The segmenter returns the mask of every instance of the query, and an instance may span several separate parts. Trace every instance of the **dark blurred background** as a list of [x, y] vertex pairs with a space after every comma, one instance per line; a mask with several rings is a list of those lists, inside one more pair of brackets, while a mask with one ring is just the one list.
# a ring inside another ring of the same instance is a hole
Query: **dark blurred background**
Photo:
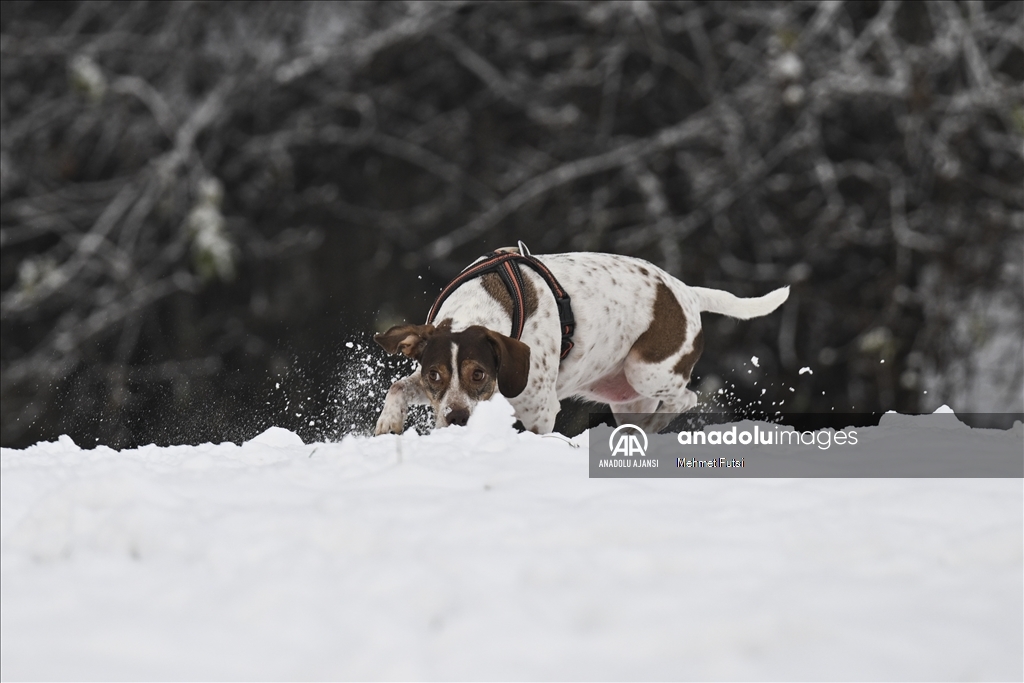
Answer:
[[[708, 347], [696, 370], [696, 387], [707, 402], [802, 411], [923, 411], [947, 402], [966, 412], [1021, 411], [1024, 382], [1024, 16], [1024, 3], [1014, 2], [234, 3], [4, 2], [0, 22], [0, 281], [2, 445], [23, 446], [67, 432], [80, 444], [132, 445], [245, 439], [275, 423], [308, 438], [337, 438], [353, 414], [369, 420], [381, 405], [380, 378], [402, 370], [369, 342], [371, 333], [403, 320], [420, 322], [440, 286], [479, 254], [523, 239], [535, 253], [590, 250], [643, 256], [686, 282], [751, 296], [788, 283], [793, 294], [779, 313], [747, 323], [706, 315]], [[561, 418], [565, 430], [579, 429], [575, 409]]]

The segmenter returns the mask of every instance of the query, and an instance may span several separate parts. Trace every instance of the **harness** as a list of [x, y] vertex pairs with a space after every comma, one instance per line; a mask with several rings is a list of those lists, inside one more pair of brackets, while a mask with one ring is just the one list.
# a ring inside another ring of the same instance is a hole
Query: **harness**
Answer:
[[525, 246], [520, 243], [520, 253], [508, 251], [494, 251], [486, 254], [482, 260], [467, 267], [441, 291], [430, 310], [426, 324], [432, 324], [444, 301], [460, 286], [470, 280], [494, 271], [500, 276], [512, 299], [512, 314], [511, 337], [517, 340], [521, 339], [525, 322], [525, 288], [520, 266], [525, 265], [534, 270], [546, 283], [554, 296], [558, 311], [562, 338], [560, 360], [565, 358], [573, 347], [572, 337], [575, 325], [570, 298], [547, 267], [529, 253]]

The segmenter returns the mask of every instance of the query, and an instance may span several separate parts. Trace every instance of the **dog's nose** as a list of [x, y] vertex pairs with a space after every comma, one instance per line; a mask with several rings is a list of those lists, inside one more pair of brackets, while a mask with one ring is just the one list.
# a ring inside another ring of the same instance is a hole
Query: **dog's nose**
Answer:
[[447, 416], [447, 422], [451, 425], [457, 425], [464, 426], [467, 424], [469, 416], [469, 410], [465, 408], [455, 408]]

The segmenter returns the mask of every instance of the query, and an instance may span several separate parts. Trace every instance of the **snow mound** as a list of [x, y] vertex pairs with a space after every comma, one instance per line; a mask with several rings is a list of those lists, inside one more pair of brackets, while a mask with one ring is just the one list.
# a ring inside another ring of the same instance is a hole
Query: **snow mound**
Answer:
[[57, 440], [52, 442], [40, 442], [32, 446], [26, 450], [31, 450], [53, 454], [68, 453], [73, 453], [82, 450], [69, 435], [64, 434], [59, 436]]
[[965, 430], [970, 431], [971, 427], [958, 420], [949, 419], [948, 415], [955, 415], [954, 411], [947, 405], [942, 405], [929, 415], [915, 415], [901, 414], [891, 410], [881, 416], [878, 427], [892, 427], [896, 426], [914, 429], [919, 429]]
[[293, 432], [283, 428], [272, 426], [246, 443], [256, 445], [269, 446], [279, 448], [300, 447], [305, 445], [301, 438]]
[[478, 404], [471, 414], [466, 427], [471, 433], [495, 436], [511, 436], [517, 433], [513, 426], [516, 419], [514, 408], [503, 395], [497, 393], [489, 400]]

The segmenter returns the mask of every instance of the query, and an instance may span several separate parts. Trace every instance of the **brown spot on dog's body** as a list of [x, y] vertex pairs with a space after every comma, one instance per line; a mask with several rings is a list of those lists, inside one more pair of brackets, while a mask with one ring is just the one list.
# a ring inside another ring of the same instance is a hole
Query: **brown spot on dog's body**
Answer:
[[[489, 296], [499, 303], [507, 315], [512, 316], [513, 306], [513, 300], [507, 288], [501, 278], [497, 273], [492, 272], [483, 274], [480, 278], [481, 284]], [[529, 278], [523, 276], [525, 315], [524, 321], [536, 312], [538, 304], [537, 292]]]
[[651, 363], [657, 363], [670, 357], [680, 348], [686, 336], [687, 323], [680, 304], [671, 291], [664, 283], [659, 282], [653, 307], [652, 320], [649, 327], [637, 340], [630, 351], [636, 352], [642, 360]]
[[702, 329], [697, 332], [693, 342], [693, 347], [690, 351], [683, 355], [673, 368], [673, 372], [682, 376], [688, 383], [692, 375], [692, 369], [702, 353], [704, 347], [703, 334]]

